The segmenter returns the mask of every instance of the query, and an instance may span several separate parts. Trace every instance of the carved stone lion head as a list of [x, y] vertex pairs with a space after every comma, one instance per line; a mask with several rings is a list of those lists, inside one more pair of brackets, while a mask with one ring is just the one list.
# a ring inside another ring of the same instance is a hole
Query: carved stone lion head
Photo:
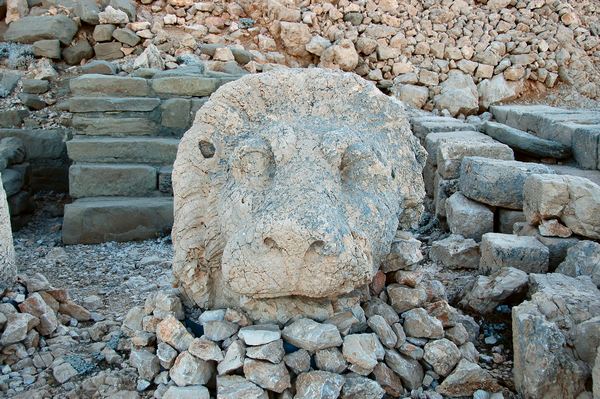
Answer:
[[172, 234], [175, 248], [174, 275], [185, 294], [200, 306], [230, 306], [242, 296], [257, 298], [296, 296], [316, 298], [334, 297], [368, 284], [378, 269], [382, 258], [389, 253], [391, 243], [398, 227], [409, 227], [417, 222], [421, 212], [424, 193], [422, 175], [425, 153], [410, 130], [403, 104], [382, 93], [372, 84], [353, 74], [316, 69], [284, 69], [261, 74], [249, 75], [220, 88], [198, 112], [193, 125], [181, 140], [173, 173], [175, 204], [175, 221]]

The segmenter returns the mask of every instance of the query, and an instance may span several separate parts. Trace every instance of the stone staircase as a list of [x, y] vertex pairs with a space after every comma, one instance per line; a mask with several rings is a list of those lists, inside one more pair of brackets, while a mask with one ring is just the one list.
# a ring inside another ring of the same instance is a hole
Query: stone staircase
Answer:
[[63, 227], [63, 240], [66, 244], [137, 240], [151, 238], [169, 231], [173, 221], [171, 173], [180, 137], [190, 127], [196, 112], [211, 94], [221, 85], [238, 77], [219, 73], [207, 73], [196, 67], [187, 67], [171, 71], [159, 71], [150, 79], [135, 77], [89, 74], [72, 79], [70, 83], [71, 96], [68, 106], [73, 115], [74, 138], [67, 142], [67, 153], [73, 163], [69, 170], [69, 190], [74, 202], [66, 206]]

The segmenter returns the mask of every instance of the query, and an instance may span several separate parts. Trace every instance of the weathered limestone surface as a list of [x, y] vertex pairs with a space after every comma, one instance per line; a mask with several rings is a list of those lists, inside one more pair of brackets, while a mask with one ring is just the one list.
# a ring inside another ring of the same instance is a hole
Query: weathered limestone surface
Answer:
[[575, 398], [586, 389], [586, 382], [590, 376], [599, 341], [583, 334], [586, 322], [600, 314], [600, 292], [588, 277], [571, 278], [561, 274], [532, 274], [529, 278], [529, 292], [531, 299], [512, 309], [512, 317], [514, 360], [514, 376], [516, 389], [524, 398]]
[[558, 219], [576, 234], [595, 239], [600, 239], [600, 187], [589, 180], [581, 177], [565, 175], [564, 176], [556, 175], [542, 174], [529, 176], [526, 180], [523, 188], [524, 194], [524, 204], [523, 209], [528, 222], [534, 225], [539, 225], [543, 220], [552, 219]]
[[244, 77], [219, 89], [196, 115], [195, 123], [182, 139], [173, 171], [175, 203], [175, 222], [173, 236], [175, 249], [174, 274], [186, 294], [201, 306], [239, 303], [239, 294], [255, 298], [271, 298], [297, 295], [316, 298], [344, 294], [370, 282], [379, 264], [388, 251], [398, 226], [408, 227], [416, 223], [421, 211], [424, 192], [421, 174], [426, 153], [411, 133], [402, 103], [380, 93], [374, 86], [354, 75], [315, 69], [301, 70], [289, 69]]
[[10, 286], [16, 274], [15, 254], [13, 245], [10, 218], [6, 196], [4, 189], [0, 183], [0, 289]]
[[77, 24], [70, 18], [64, 15], [57, 15], [53, 16], [30, 16], [22, 18], [10, 24], [8, 29], [4, 35], [4, 40], [26, 43], [32, 43], [39, 40], [48, 39], [57, 39], [66, 45], [70, 43], [77, 31]]

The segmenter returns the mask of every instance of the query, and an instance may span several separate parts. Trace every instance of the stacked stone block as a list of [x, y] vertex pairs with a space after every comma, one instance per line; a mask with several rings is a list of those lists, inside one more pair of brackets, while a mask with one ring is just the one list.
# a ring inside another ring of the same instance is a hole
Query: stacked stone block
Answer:
[[71, 93], [68, 106], [73, 115], [74, 138], [67, 143], [68, 155], [73, 162], [69, 170], [69, 192], [76, 202], [66, 206], [63, 230], [64, 243], [92, 243], [112, 240], [123, 241], [148, 238], [170, 230], [172, 223], [172, 205], [171, 172], [180, 138], [190, 126], [196, 112], [219, 86], [236, 78], [222, 73], [205, 73], [199, 68], [185, 67], [174, 71], [159, 71], [150, 78], [93, 74], [85, 74], [71, 80], [69, 85]]

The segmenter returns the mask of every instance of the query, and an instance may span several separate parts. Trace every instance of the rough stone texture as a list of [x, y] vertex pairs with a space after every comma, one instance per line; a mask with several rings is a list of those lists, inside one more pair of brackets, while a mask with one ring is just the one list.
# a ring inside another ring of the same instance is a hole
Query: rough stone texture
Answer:
[[385, 363], [393, 372], [399, 376], [404, 386], [410, 390], [419, 388], [422, 384], [424, 373], [423, 367], [421, 365], [418, 361], [404, 356], [398, 353], [396, 350], [388, 349], [385, 353]]
[[280, 393], [291, 386], [289, 372], [283, 363], [275, 364], [263, 361], [250, 359], [246, 359], [244, 362], [243, 369], [245, 377], [250, 381], [265, 389]]
[[329, 324], [322, 324], [306, 318], [298, 320], [284, 328], [282, 332], [282, 337], [288, 342], [300, 348], [313, 352], [322, 349], [338, 346], [342, 344], [342, 339], [336, 326]]
[[339, 397], [341, 391], [345, 381], [344, 377], [340, 375], [324, 371], [310, 371], [312, 372], [303, 373], [299, 375], [296, 381], [296, 388], [297, 392], [294, 398], [297, 399], [335, 399]]
[[514, 160], [514, 154], [511, 148], [504, 144], [495, 141], [491, 142], [483, 141], [480, 142], [468, 140], [458, 140], [454, 141], [447, 141], [439, 143], [436, 158], [438, 167], [437, 171], [443, 179], [452, 179], [459, 178], [461, 165], [463, 158], [468, 157], [483, 157], [492, 159], [509, 160]]
[[548, 248], [533, 237], [515, 235], [498, 233], [487, 233], [482, 236], [480, 249], [481, 253], [480, 265], [479, 269], [481, 273], [487, 275], [495, 272], [504, 267], [513, 267], [524, 271], [528, 273], [543, 273], [548, 271], [549, 257], [549, 252]]
[[436, 241], [431, 245], [430, 256], [431, 260], [440, 263], [446, 267], [453, 269], [478, 269], [480, 256], [479, 245], [472, 239], [466, 239], [459, 235], [453, 234], [442, 240]]
[[341, 399], [380, 399], [385, 395], [385, 391], [378, 382], [368, 378], [360, 376], [351, 376], [347, 376], [342, 390]]
[[529, 176], [525, 181], [524, 188], [524, 203], [523, 210], [528, 222], [538, 226], [543, 220], [557, 218], [576, 234], [595, 239], [600, 239], [600, 187], [589, 180], [581, 177], [565, 175], [542, 174]]
[[171, 378], [178, 386], [203, 385], [207, 383], [211, 378], [214, 372], [214, 366], [209, 362], [197, 358], [186, 351], [179, 354], [174, 363], [173, 367], [168, 371]]
[[350, 334], [345, 337], [343, 343], [342, 352], [344, 357], [350, 364], [350, 370], [358, 374], [365, 375], [370, 374], [376, 365], [378, 360], [383, 360], [385, 354], [384, 349], [379, 340], [376, 334]]
[[194, 385], [192, 386], [181, 387], [175, 386], [170, 386], [166, 391], [162, 397], [162, 399], [210, 399], [209, 391], [206, 387], [199, 385]]
[[572, 277], [585, 276], [589, 276], [594, 284], [600, 287], [600, 244], [592, 241], [582, 241], [568, 248], [565, 260], [557, 267], [556, 272], [565, 274]]
[[522, 153], [543, 158], [554, 158], [561, 159], [568, 158], [571, 154], [571, 148], [561, 143], [555, 141], [543, 139], [536, 136], [515, 128], [495, 122], [486, 121], [483, 125], [483, 129], [487, 135], [503, 143], [508, 145], [515, 150]]
[[466, 197], [459, 192], [457, 192], [450, 197], [446, 202], [446, 209], [447, 221], [451, 232], [458, 235], [478, 241], [481, 240], [482, 234], [494, 231], [494, 214], [487, 206], [471, 200]]
[[0, 183], [0, 289], [8, 288], [12, 285], [17, 271], [15, 260], [15, 255], [13, 243], [9, 211], [5, 191]]
[[549, 167], [539, 164], [500, 160], [477, 157], [465, 157], [462, 161], [460, 170], [459, 187], [462, 194], [473, 200], [494, 206], [518, 210], [523, 209], [523, 186], [526, 178], [532, 174], [546, 174], [553, 173]]
[[516, 295], [523, 294], [527, 287], [528, 279], [527, 273], [521, 270], [511, 267], [504, 267], [491, 274], [490, 276], [478, 276], [470, 288], [465, 289], [465, 294], [460, 303], [462, 307], [473, 310], [480, 314], [490, 313], [499, 305], [503, 303], [510, 297]]
[[424, 354], [423, 359], [432, 366], [435, 372], [441, 376], [447, 376], [454, 368], [461, 358], [462, 356], [460, 351], [456, 345], [448, 339], [443, 338], [438, 340], [433, 340], [424, 345]]
[[[531, 274], [529, 278], [529, 291], [532, 299], [524, 302], [512, 310], [512, 317], [514, 360], [514, 378], [516, 390], [524, 397], [533, 398], [559, 398], [576, 397], [586, 389], [586, 382], [590, 376], [591, 369], [594, 365], [593, 360], [586, 361], [578, 356], [579, 351], [573, 351], [572, 344], [574, 338], [577, 347], [577, 331], [583, 323], [600, 314], [600, 292], [588, 277], [573, 278], [557, 273], [551, 274]], [[585, 353], [591, 355], [597, 351], [598, 340], [592, 340], [585, 339], [587, 347]]]
[[48, 40], [57, 39], [61, 42], [66, 45], [70, 43], [77, 31], [77, 24], [67, 16], [63, 15], [56, 15], [54, 16], [30, 16], [22, 18], [10, 24], [7, 30], [4, 34], [4, 40], [25, 43], [33, 43], [40, 40]]
[[437, 388], [437, 392], [443, 395], [453, 397], [470, 397], [478, 390], [484, 390], [490, 392], [497, 392], [501, 390], [500, 386], [492, 376], [478, 365], [463, 358], [454, 370]]
[[472, 77], [458, 70], [453, 70], [448, 73], [448, 77], [440, 86], [441, 93], [434, 97], [434, 107], [439, 110], [446, 109], [453, 117], [459, 114], [468, 115], [477, 112], [479, 108], [477, 88], [474, 83]]
[[[326, 297], [349, 292], [370, 282], [382, 258], [386, 255], [397, 228], [412, 225], [419, 219], [424, 193], [421, 174], [425, 152], [411, 133], [401, 104], [380, 93], [375, 87], [353, 75], [315, 69], [303, 70], [292, 69], [247, 76], [220, 88], [196, 115], [195, 123], [181, 141], [173, 172], [176, 220], [173, 229], [175, 253], [174, 274], [186, 294], [201, 306], [232, 303], [239, 305], [238, 294], [259, 298], [294, 296]], [[377, 109], [381, 111], [367, 116], [355, 110]], [[348, 187], [352, 191], [341, 191], [339, 181]], [[361, 235], [352, 232], [360, 228]]]
[[217, 377], [217, 398], [240, 399], [268, 399], [268, 393], [253, 383], [240, 376], [231, 375], [233, 376], [221, 376]]
[[442, 322], [438, 319], [429, 315], [425, 309], [421, 308], [416, 308], [404, 313], [404, 322], [403, 327], [408, 337], [423, 338], [441, 338], [444, 336], [444, 332]]
[[102, 196], [142, 196], [150, 194], [157, 189], [157, 172], [155, 168], [151, 166], [135, 164], [128, 164], [124, 165], [114, 164], [83, 164], [72, 165], [69, 169], [69, 193], [74, 198]]

